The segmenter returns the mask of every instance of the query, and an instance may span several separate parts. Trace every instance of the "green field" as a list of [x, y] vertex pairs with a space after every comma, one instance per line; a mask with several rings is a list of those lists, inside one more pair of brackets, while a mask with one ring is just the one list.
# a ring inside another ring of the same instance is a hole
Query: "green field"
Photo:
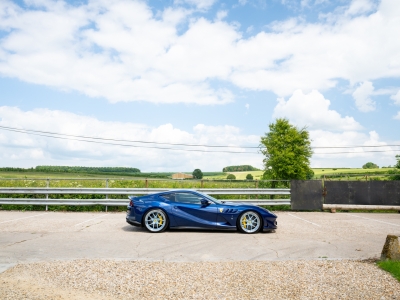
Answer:
[[365, 180], [369, 179], [376, 180], [384, 180], [388, 178], [389, 172], [395, 168], [379, 168], [373, 169], [351, 168], [314, 168], [314, 179], [323, 179], [325, 178], [331, 180]]
[[352, 168], [316, 168], [311, 170], [315, 171], [314, 172], [315, 176], [326, 175], [336, 174], [341, 173], [356, 173], [361, 174], [380, 173], [386, 172], [391, 169], [382, 169], [380, 168], [376, 169], [372, 169]]
[[242, 172], [231, 172], [223, 173], [218, 175], [210, 176], [204, 176], [204, 179], [217, 180], [227, 179], [228, 174], [233, 174], [235, 175], [237, 180], [246, 180], [246, 175], [248, 174], [252, 174], [254, 180], [260, 180], [261, 177], [264, 172], [265, 171], [246, 171]]
[[[381, 168], [373, 169], [351, 168], [313, 168], [314, 174], [314, 179], [323, 179], [324, 177], [331, 180], [360, 180], [365, 179], [365, 176], [368, 176], [368, 178], [384, 180], [390, 170], [394, 170], [394, 168]], [[226, 179], [228, 174], [234, 174], [237, 180], [245, 180], [247, 174], [252, 174], [254, 180], [260, 180], [264, 172], [265, 171], [247, 171], [243, 172], [230, 172], [215, 176], [205, 176], [205, 179]]]
[[[158, 175], [163, 176], [174, 174], [173, 172], [157, 173], [148, 173], [136, 174], [133, 176], [129, 174], [111, 174], [75, 173], [67, 173], [63, 172], [59, 173], [31, 172], [0, 171], [0, 179], [9, 179], [13, 178], [26, 179], [39, 179], [43, 180], [47, 178], [54, 179], [66, 179], [70, 178], [77, 179], [82, 179], [95, 178], [102, 179], [111, 178], [115, 179], [138, 180], [149, 178], [155, 179]], [[314, 179], [321, 179], [325, 178], [333, 180], [358, 180], [365, 179], [366, 174], [369, 178], [384, 180], [387, 174], [390, 170], [395, 170], [392, 168], [367, 169], [357, 168], [314, 168]], [[234, 174], [237, 180], [245, 180], [247, 174], [252, 174], [254, 180], [260, 180], [264, 171], [246, 171], [242, 172], [229, 172], [225, 173], [221, 172], [204, 172], [204, 180], [225, 180], [228, 174]], [[157, 180], [168, 180], [168, 178], [157, 178]], [[189, 174], [191, 172], [185, 172]]]

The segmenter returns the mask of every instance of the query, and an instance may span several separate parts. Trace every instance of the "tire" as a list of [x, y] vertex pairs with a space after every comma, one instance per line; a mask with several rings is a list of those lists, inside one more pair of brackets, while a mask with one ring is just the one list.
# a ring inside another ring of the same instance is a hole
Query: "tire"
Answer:
[[149, 232], [156, 233], [162, 232], [166, 230], [168, 226], [168, 222], [169, 222], [167, 214], [162, 210], [160, 209], [150, 209], [145, 215], [143, 220], [144, 226]]
[[262, 218], [260, 216], [257, 212], [253, 211], [246, 211], [240, 215], [237, 221], [237, 228], [240, 232], [248, 234], [253, 234], [258, 232], [262, 230], [263, 226]]

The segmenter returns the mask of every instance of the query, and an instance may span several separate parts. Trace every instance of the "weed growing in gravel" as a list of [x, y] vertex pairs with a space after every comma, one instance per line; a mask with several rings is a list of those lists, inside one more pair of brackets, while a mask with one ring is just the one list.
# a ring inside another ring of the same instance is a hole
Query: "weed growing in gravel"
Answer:
[[393, 261], [387, 260], [389, 261], [381, 261], [377, 262], [378, 266], [382, 269], [392, 274], [396, 279], [400, 281], [400, 261]]

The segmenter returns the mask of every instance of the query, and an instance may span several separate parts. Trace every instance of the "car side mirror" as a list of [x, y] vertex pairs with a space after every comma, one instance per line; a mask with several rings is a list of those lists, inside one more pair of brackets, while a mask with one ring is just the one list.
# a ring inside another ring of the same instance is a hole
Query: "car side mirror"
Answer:
[[204, 206], [208, 206], [210, 203], [211, 202], [205, 199], [201, 199], [201, 205]]

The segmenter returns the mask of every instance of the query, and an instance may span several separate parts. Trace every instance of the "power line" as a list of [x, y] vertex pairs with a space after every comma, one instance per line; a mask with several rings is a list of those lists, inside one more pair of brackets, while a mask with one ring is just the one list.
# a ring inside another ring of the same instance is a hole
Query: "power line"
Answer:
[[400, 147], [400, 145], [356, 145], [354, 146], [332, 146], [322, 147], [324, 146], [318, 147], [311, 147], [314, 149], [328, 149], [345, 148], [369, 148], [386, 147]]
[[[46, 131], [33, 130], [10, 127], [0, 125], [0, 129], [8, 131], [52, 138], [64, 140], [69, 140], [87, 142], [108, 145], [112, 145], [128, 147], [141, 148], [155, 149], [192, 152], [215, 153], [222, 153], [255, 154], [260, 153], [258, 152], [221, 151], [210, 151], [199, 149], [183, 149], [167, 147], [145, 146], [131, 145], [127, 144], [115, 143], [116, 142], [141, 143], [147, 144], [166, 145], [174, 146], [195, 147], [227, 148], [248, 149], [253, 149], [255, 148], [262, 149], [262, 146], [257, 147], [253, 146], [236, 146], [216, 145], [196, 144], [174, 143], [167, 143], [144, 141], [134, 140], [114, 139], [85, 136], [64, 134]], [[400, 147], [400, 145], [372, 145], [368, 146], [360, 145], [356, 145], [352, 146], [340, 146], [312, 147], [312, 149], [335, 149], [368, 148], [391, 147]], [[315, 154], [355, 154], [379, 152], [389, 152], [400, 151], [400, 150], [386, 149], [388, 150], [360, 151], [349, 151], [318, 153], [312, 153]]]
[[136, 140], [115, 139], [95, 137], [76, 135], [64, 134], [46, 131], [33, 130], [27, 129], [23, 129], [11, 127], [3, 126], [0, 125], [0, 129], [12, 131], [18, 130], [19, 131], [23, 131], [26, 133], [31, 132], [36, 133], [40, 133], [54, 135], [65, 136], [79, 138], [99, 140], [112, 141], [120, 142], [143, 143], [148, 144], [171, 145], [176, 146], [199, 147], [207, 147], [224, 148], [255, 149], [259, 149], [259, 146], [237, 146], [215, 145], [196, 144], [174, 143], [170, 143], [156, 142]]
[[312, 153], [316, 155], [323, 154], [357, 154], [366, 153], [383, 152], [394, 152], [399, 151], [400, 153], [400, 149], [398, 150], [382, 150], [370, 151], [366, 151], [350, 152], [352, 151], [346, 152], [336, 152], [320, 153], [314, 153], [316, 152]]
[[26, 130], [16, 129], [11, 129], [1, 128], [3, 126], [0, 126], [0, 130], [1, 129], [8, 131], [19, 133], [24, 133], [26, 134], [40, 136], [64, 140], [69, 140], [85, 142], [100, 144], [109, 145], [138, 148], [159, 149], [166, 150], [181, 151], [192, 152], [215, 153], [225, 153], [248, 154], [258, 154], [258, 152], [248, 152], [228, 151], [210, 151], [198, 149], [182, 149], [165, 147], [147, 146], [142, 146], [125, 144], [115, 143], [103, 142], [99, 141], [87, 140], [80, 138], [74, 138], [58, 136], [54, 136], [45, 134], [30, 132]]

